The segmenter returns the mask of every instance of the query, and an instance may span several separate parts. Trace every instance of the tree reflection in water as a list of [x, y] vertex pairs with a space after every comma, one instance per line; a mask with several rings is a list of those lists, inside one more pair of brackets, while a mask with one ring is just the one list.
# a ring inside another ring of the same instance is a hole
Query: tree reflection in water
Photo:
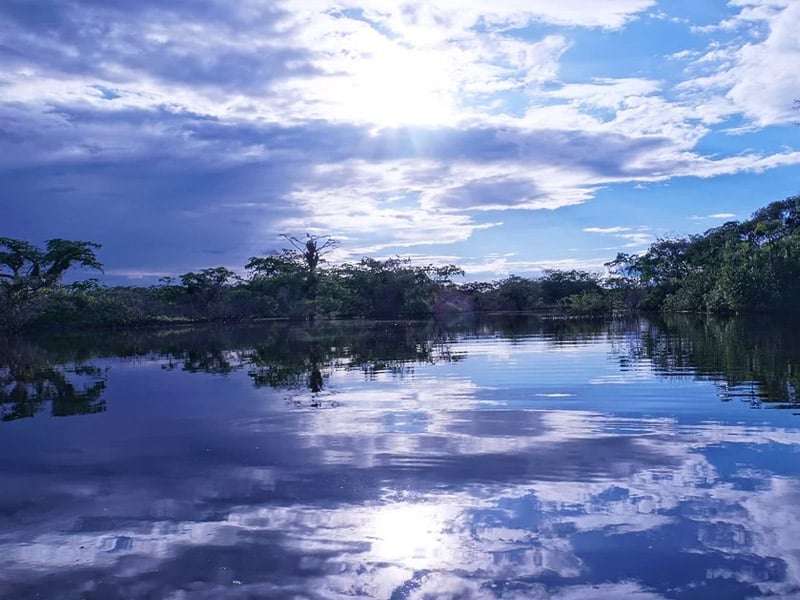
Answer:
[[368, 379], [381, 372], [400, 374], [412, 370], [415, 363], [433, 363], [459, 360], [463, 357], [451, 349], [452, 333], [433, 323], [359, 322], [330, 322], [311, 325], [280, 323], [245, 326], [184, 328], [173, 330], [116, 332], [112, 335], [65, 335], [38, 339], [6, 340], [0, 348], [0, 405], [3, 421], [32, 416], [51, 403], [53, 415], [86, 414], [105, 410], [105, 400], [101, 398], [107, 384], [107, 372], [87, 363], [96, 358], [142, 358], [161, 361], [162, 369], [225, 376], [245, 369], [255, 386], [283, 389], [291, 392], [290, 401], [293, 406], [337, 406], [326, 395], [330, 373], [337, 368], [362, 370]]
[[65, 416], [97, 413], [106, 410], [106, 403], [102, 396], [106, 388], [107, 374], [103, 369], [87, 364], [77, 364], [67, 365], [55, 363], [45, 351], [33, 344], [14, 340], [7, 340], [0, 344], [0, 419], [5, 422], [33, 416], [50, 405], [52, 416]]
[[251, 325], [195, 327], [155, 331], [135, 331], [0, 341], [0, 418], [9, 421], [41, 413], [49, 403], [53, 417], [105, 411], [106, 371], [91, 364], [92, 360], [112, 357], [123, 360], [135, 357], [160, 361], [163, 369], [224, 376], [245, 370], [254, 386], [287, 390], [291, 406], [310, 407], [336, 406], [330, 381], [335, 370], [360, 370], [368, 382], [386, 374], [397, 376], [413, 375], [416, 365], [462, 361], [467, 356], [459, 341], [473, 337], [495, 337], [521, 343], [530, 336], [540, 336], [556, 344], [609, 340], [622, 370], [650, 369], [660, 377], [693, 377], [718, 383], [722, 401], [740, 399], [756, 406], [799, 409], [800, 369], [800, 320], [784, 317], [778, 320], [764, 317], [732, 318], [678, 315], [632, 317], [610, 321], [550, 320], [531, 316], [468, 317], [449, 324], [430, 322], [320, 322], [312, 324], [274, 323]]
[[[430, 323], [365, 323], [275, 324], [46, 339], [17, 350], [16, 365], [37, 363], [22, 354], [43, 353], [49, 365], [108, 365], [115, 408], [94, 420], [30, 421], [0, 433], [0, 516], [2, 520], [0, 596], [13, 597], [372, 598], [718, 598], [795, 597], [800, 590], [800, 533], [794, 508], [800, 496], [796, 451], [800, 446], [799, 422], [788, 412], [759, 412], [717, 401], [715, 388], [740, 388], [766, 405], [787, 406], [793, 398], [798, 355], [792, 327], [727, 320], [647, 317], [603, 322], [503, 320], [466, 321], [447, 328]], [[61, 366], [76, 389], [89, 376]], [[3, 373], [23, 377], [25, 368], [4, 366]]]
[[676, 315], [653, 316], [640, 320], [634, 330], [637, 334], [626, 337], [626, 347], [620, 350], [620, 365], [625, 369], [646, 363], [652, 366], [657, 374], [666, 377], [692, 377], [717, 382], [722, 401], [742, 400], [757, 408], [762, 407], [796, 409], [800, 408], [800, 335], [800, 319], [785, 314], [778, 318], [754, 315], [746, 318]]

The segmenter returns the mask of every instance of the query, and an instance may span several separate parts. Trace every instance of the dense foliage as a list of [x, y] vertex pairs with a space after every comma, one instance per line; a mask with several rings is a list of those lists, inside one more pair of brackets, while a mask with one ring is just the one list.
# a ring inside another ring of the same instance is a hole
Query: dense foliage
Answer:
[[0, 241], [0, 329], [15, 330], [47, 310], [49, 297], [58, 289], [66, 271], [75, 265], [100, 270], [102, 266], [97, 259], [93, 251], [101, 246], [94, 243], [52, 239], [47, 242], [45, 249], [39, 249], [25, 241], [2, 237]]
[[[498, 282], [458, 284], [453, 280], [464, 272], [454, 265], [417, 265], [403, 258], [378, 259], [364, 258], [355, 263], [327, 265], [324, 255], [336, 243], [327, 238], [307, 236], [305, 240], [287, 237], [292, 246], [278, 254], [251, 258], [246, 266], [247, 276], [243, 277], [224, 267], [209, 268], [161, 280], [159, 285], [147, 287], [101, 286], [94, 279], [68, 285], [58, 283], [65, 269], [75, 265], [101, 267], [92, 251], [97, 245], [81, 242], [68, 242], [76, 248], [83, 248], [89, 255], [74, 256], [60, 271], [58, 278], [40, 281], [31, 274], [35, 269], [29, 264], [25, 273], [11, 272], [5, 278], [13, 283], [37, 281], [35, 301], [20, 302], [17, 296], [8, 293], [0, 298], [3, 309], [14, 318], [13, 326], [123, 326], [144, 324], [272, 318], [308, 319], [318, 317], [356, 317], [386, 319], [414, 319], [471, 311], [528, 311], [546, 308], [567, 309], [577, 307], [586, 312], [605, 309], [604, 303], [595, 301], [604, 293], [597, 275], [580, 271], [548, 271], [539, 280], [511, 276]], [[5, 239], [6, 262], [16, 265], [15, 251], [22, 247], [28, 254], [40, 252], [25, 242]]]
[[159, 285], [148, 287], [101, 286], [95, 279], [62, 286], [63, 275], [72, 267], [102, 268], [94, 253], [98, 244], [57, 239], [48, 241], [43, 251], [21, 240], [0, 237], [0, 328], [13, 330], [25, 326], [83, 325], [118, 326], [157, 323], [275, 318], [356, 317], [386, 319], [413, 319], [471, 311], [529, 312], [546, 309], [566, 314], [603, 315], [621, 309], [710, 312], [733, 312], [796, 309], [800, 295], [800, 196], [767, 205], [745, 222], [730, 222], [697, 236], [657, 240], [643, 255], [620, 254], [606, 265], [610, 274], [606, 279], [590, 272], [549, 270], [537, 279], [512, 275], [496, 282], [456, 282], [464, 272], [455, 265], [419, 265], [402, 258], [383, 259], [364, 258], [355, 263], [327, 264], [325, 256], [337, 243], [329, 238], [308, 235], [303, 240], [285, 235], [290, 247], [277, 254], [250, 258], [244, 278], [222, 266], [162, 279]]
[[751, 219], [741, 222], [730, 222], [699, 235], [682, 238], [658, 240], [641, 256], [620, 254], [607, 265], [614, 275], [610, 282], [624, 292], [629, 304], [639, 308], [672, 311], [732, 312], [797, 309], [800, 294], [800, 195], [770, 205], [755, 212]]

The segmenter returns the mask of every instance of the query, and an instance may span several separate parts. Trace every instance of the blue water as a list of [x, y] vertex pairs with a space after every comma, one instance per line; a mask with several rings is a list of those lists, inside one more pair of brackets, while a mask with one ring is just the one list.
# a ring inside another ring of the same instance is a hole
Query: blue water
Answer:
[[800, 421], [795, 406], [797, 359], [793, 328], [695, 320], [628, 319], [606, 323], [560, 323], [507, 319], [452, 324], [352, 323], [295, 326], [286, 324], [8, 341], [0, 354], [0, 598], [459, 598], [744, 598], [800, 595]]

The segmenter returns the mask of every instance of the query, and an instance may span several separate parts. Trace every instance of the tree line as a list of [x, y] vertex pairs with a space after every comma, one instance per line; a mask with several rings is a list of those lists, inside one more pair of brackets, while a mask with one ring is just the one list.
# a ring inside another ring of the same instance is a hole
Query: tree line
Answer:
[[629, 305], [648, 310], [727, 313], [796, 310], [800, 305], [800, 195], [774, 202], [756, 211], [751, 218], [743, 222], [731, 221], [698, 235], [679, 238], [657, 240], [643, 255], [620, 254], [606, 265], [612, 274], [606, 281], [607, 286], [621, 290]]
[[354, 263], [329, 264], [325, 257], [338, 243], [328, 236], [284, 237], [288, 246], [278, 253], [250, 258], [243, 277], [225, 267], [212, 267], [162, 280], [155, 286], [104, 286], [96, 278], [64, 285], [63, 278], [73, 266], [102, 270], [97, 254], [98, 243], [52, 239], [42, 249], [22, 240], [0, 237], [0, 330], [56, 326], [126, 326], [160, 323], [281, 318], [305, 320], [320, 317], [416, 319], [462, 312], [528, 312], [546, 309], [567, 314], [605, 315], [618, 310], [694, 311], [715, 313], [796, 309], [800, 295], [800, 195], [765, 206], [744, 222], [733, 221], [698, 235], [657, 240], [642, 255], [621, 253], [607, 264], [607, 276], [580, 270], [546, 270], [540, 278], [529, 278], [513, 275], [493, 282], [465, 282], [457, 279], [465, 274], [457, 265], [419, 265], [400, 257], [385, 259], [364, 258]]

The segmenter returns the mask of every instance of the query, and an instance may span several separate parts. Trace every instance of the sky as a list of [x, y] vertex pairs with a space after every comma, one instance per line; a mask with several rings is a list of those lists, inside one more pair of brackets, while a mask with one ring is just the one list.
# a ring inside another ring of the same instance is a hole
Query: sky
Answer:
[[619, 252], [642, 252], [658, 238], [699, 233], [730, 220], [744, 220], [758, 207], [800, 193], [800, 112], [792, 109], [800, 93], [800, 0], [410, 0], [402, 3], [383, 0], [2, 0], [0, 16], [0, 235], [41, 243], [54, 237], [100, 242], [105, 282], [136, 285], [206, 267], [225, 266], [243, 274], [248, 257], [269, 254], [287, 245], [280, 235], [329, 235], [341, 242], [330, 261], [404, 256], [426, 264], [454, 263], [465, 269], [468, 279], [495, 280], [514, 274], [532, 277], [547, 268], [599, 270]]

